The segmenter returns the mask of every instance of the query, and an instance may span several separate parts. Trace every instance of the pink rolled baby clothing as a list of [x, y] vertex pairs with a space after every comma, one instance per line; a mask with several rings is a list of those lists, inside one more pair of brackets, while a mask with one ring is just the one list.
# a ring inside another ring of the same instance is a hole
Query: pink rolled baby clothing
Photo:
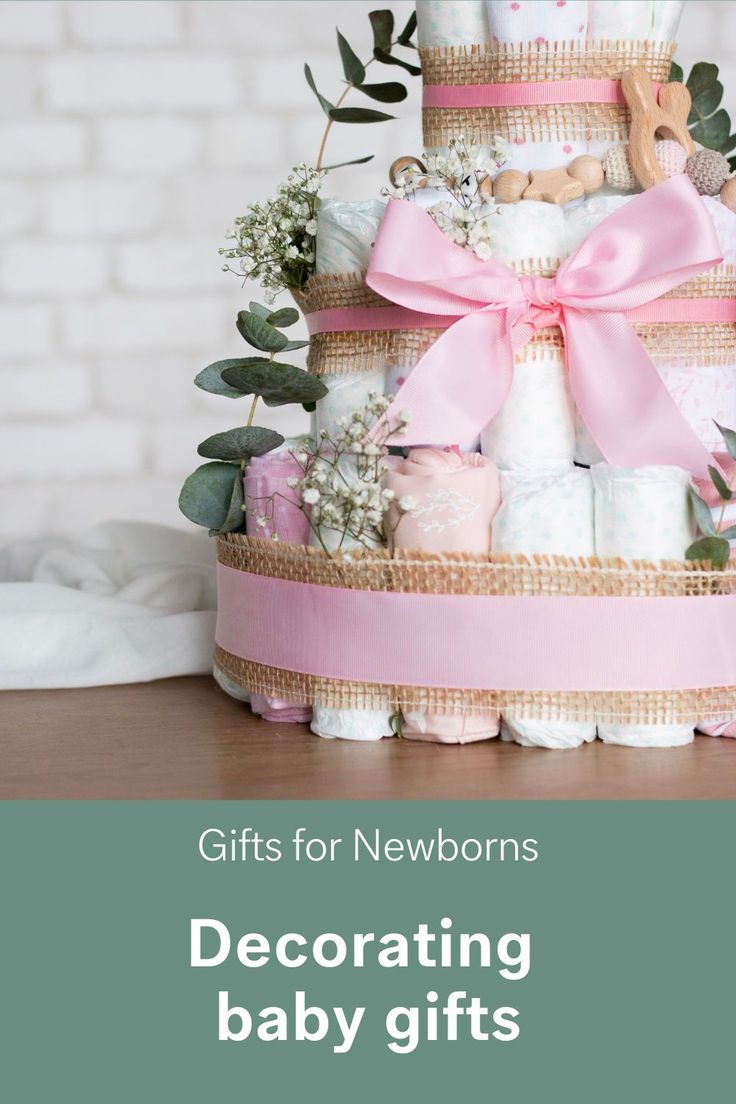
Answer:
[[[288, 486], [288, 479], [301, 478], [302, 470], [291, 452], [278, 452], [251, 458], [244, 475], [246, 535], [283, 542], [307, 545], [311, 528], [308, 518], [300, 508], [297, 492]], [[306, 704], [285, 701], [251, 693], [250, 707], [266, 721], [289, 723], [310, 723], [312, 711]]]
[[[392, 528], [396, 527], [391, 539], [393, 547], [434, 553], [465, 552], [486, 557], [490, 547], [491, 522], [500, 504], [499, 476], [495, 464], [478, 453], [463, 453], [456, 449], [415, 448], [406, 459], [390, 458], [385, 478], [385, 486], [394, 492], [395, 498], [390, 518]], [[440, 743], [466, 743], [495, 737], [499, 730], [499, 717], [452, 714], [432, 714], [415, 711], [405, 711], [402, 734], [409, 739]]]

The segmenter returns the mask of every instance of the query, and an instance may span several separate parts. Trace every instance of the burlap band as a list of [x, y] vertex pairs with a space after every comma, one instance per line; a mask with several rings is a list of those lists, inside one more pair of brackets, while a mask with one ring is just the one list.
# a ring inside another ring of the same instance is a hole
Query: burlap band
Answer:
[[[312, 335], [307, 363], [309, 371], [317, 376], [370, 371], [394, 367], [412, 368], [441, 334], [442, 330], [385, 330], [323, 333]], [[676, 363], [681, 366], [704, 367], [736, 363], [736, 323], [637, 323], [634, 327], [653, 363]], [[294, 297], [304, 313], [344, 307], [391, 307], [390, 303], [366, 287], [359, 273], [313, 275], [304, 290]], [[736, 297], [736, 271], [732, 265], [721, 265], [667, 293], [667, 299], [727, 299]], [[562, 350], [563, 344], [560, 329], [550, 328], [537, 334], [515, 359], [522, 362], [537, 359], [551, 349]], [[550, 259], [529, 259], [512, 265], [519, 273], [549, 276], [554, 274], [560, 262]]]
[[[391, 559], [386, 551], [357, 554], [351, 559], [328, 556], [320, 550], [231, 534], [218, 539], [218, 560], [226, 566], [253, 574], [328, 587], [414, 593], [537, 596], [675, 597], [690, 596], [697, 598], [736, 593], [736, 568], [714, 572], [686, 563], [652, 564], [537, 556], [533, 558], [498, 556], [484, 560], [460, 554], [437, 555], [403, 552]], [[533, 719], [594, 721], [600, 723], [695, 723], [709, 718], [736, 715], [736, 687], [666, 692], [594, 692], [486, 691], [382, 684], [332, 679], [285, 670], [243, 659], [217, 646], [214, 661], [239, 686], [252, 692], [288, 700], [303, 701], [338, 708], [414, 709], [432, 713], [511, 713]]]
[[[667, 82], [675, 43], [594, 41], [581, 43], [567, 42], [510, 44], [495, 43], [484, 46], [423, 48], [420, 52], [424, 84], [453, 86], [585, 79], [620, 79], [624, 71], [634, 66], [643, 66], [655, 82]], [[495, 134], [509, 140], [520, 139], [531, 142], [576, 140], [621, 142], [627, 140], [629, 117], [627, 107], [616, 104], [554, 104], [517, 107], [467, 108], [423, 108], [424, 147], [428, 149], [446, 147], [451, 139], [462, 136], [469, 142], [491, 144]]]
[[219, 669], [244, 690], [283, 700], [304, 702], [339, 709], [417, 710], [432, 714], [461, 714], [480, 715], [503, 713], [532, 720], [558, 721], [582, 721], [601, 724], [696, 724], [710, 718], [717, 719], [736, 716], [736, 687], [688, 691], [658, 692], [566, 692], [470, 691], [457, 688], [437, 688], [365, 683], [328, 679], [287, 671], [242, 659], [216, 646], [213, 660]]
[[654, 563], [592, 558], [571, 559], [566, 557], [493, 555], [485, 559], [459, 553], [435, 554], [398, 550], [392, 558], [386, 550], [352, 551], [349, 556], [327, 555], [320, 549], [253, 538], [237, 533], [218, 538], [218, 561], [230, 568], [262, 576], [328, 587], [374, 591], [429, 594], [455, 594], [521, 596], [691, 597], [736, 594], [736, 566], [713, 572], [693, 563]]

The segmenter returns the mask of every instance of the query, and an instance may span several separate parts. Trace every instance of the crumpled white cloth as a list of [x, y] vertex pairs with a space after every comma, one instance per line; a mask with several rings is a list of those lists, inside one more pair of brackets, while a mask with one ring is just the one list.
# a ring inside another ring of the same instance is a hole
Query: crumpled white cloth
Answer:
[[104, 522], [75, 539], [52, 538], [14, 543], [0, 550], [0, 689], [30, 689], [76, 687], [136, 682], [183, 675], [211, 673], [216, 610], [215, 544], [202, 532], [190, 533], [167, 527], [134, 522]]

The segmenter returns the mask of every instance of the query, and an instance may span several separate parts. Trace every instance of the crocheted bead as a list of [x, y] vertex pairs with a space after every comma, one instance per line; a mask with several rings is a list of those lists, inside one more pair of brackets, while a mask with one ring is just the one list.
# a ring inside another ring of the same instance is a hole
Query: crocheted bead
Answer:
[[602, 163], [605, 175], [606, 181], [611, 188], [618, 191], [633, 191], [638, 185], [632, 171], [626, 146], [620, 145], [611, 147], [604, 156]]
[[701, 149], [687, 159], [686, 170], [688, 176], [700, 194], [712, 196], [717, 195], [730, 174], [730, 168], [726, 157], [718, 151], [707, 149]]
[[678, 142], [671, 140], [661, 140], [654, 143], [654, 153], [666, 179], [685, 172], [687, 157], [686, 151]]

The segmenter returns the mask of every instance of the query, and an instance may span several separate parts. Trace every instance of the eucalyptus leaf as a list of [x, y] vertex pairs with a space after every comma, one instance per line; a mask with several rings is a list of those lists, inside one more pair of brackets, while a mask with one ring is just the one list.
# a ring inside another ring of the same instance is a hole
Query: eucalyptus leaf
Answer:
[[360, 85], [365, 79], [365, 69], [362, 63], [350, 46], [344, 36], [337, 29], [337, 40], [345, 77], [346, 81], [355, 85]]
[[405, 26], [398, 36], [397, 43], [404, 46], [414, 45], [410, 42], [417, 27], [417, 15], [416, 10], [413, 10]]
[[384, 50], [388, 52], [391, 48], [394, 26], [394, 17], [391, 11], [387, 9], [381, 9], [369, 13], [369, 19], [373, 30], [374, 46], [374, 50]]
[[383, 64], [399, 66], [412, 75], [421, 75], [421, 68], [391, 54], [387, 50], [377, 49], [374, 52], [374, 57]]
[[728, 452], [731, 457], [736, 460], [736, 431], [722, 426], [716, 422], [716, 425], [724, 440]]
[[730, 556], [730, 546], [728, 541], [722, 537], [709, 536], [693, 543], [686, 551], [686, 560], [693, 561], [709, 562], [718, 569], [728, 563]]
[[222, 371], [226, 368], [237, 366], [247, 363], [247, 359], [236, 358], [223, 360], [210, 364], [196, 376], [194, 382], [196, 386], [206, 392], [231, 398], [240, 398], [243, 393], [225, 383], [222, 379]]
[[270, 316], [271, 312], [270, 308], [253, 301], [249, 302], [249, 310], [260, 317], [266, 319]]
[[708, 470], [712, 481], [721, 498], [725, 501], [730, 501], [733, 496], [733, 492], [726, 483], [720, 471], [713, 466], [709, 466]]
[[728, 136], [728, 139], [719, 146], [718, 149], [724, 156], [732, 152], [736, 147], [736, 133]]
[[294, 340], [292, 341], [288, 341], [281, 351], [292, 351], [308, 347], [311, 341], [307, 340]]
[[303, 409], [308, 413], [313, 413], [316, 409], [316, 404], [315, 400], [314, 401], [302, 403]]
[[333, 170], [343, 167], [355, 165], [364, 164], [374, 159], [374, 155], [369, 155], [364, 157], [323, 167], [323, 171], [327, 172]]
[[392, 120], [396, 117], [391, 115], [371, 109], [359, 108], [352, 107], [350, 108], [334, 108], [330, 110], [329, 116], [334, 122], [349, 123], [368, 123]]
[[[179, 508], [188, 519], [197, 524], [219, 532], [229, 516], [235, 480], [240, 482], [240, 464], [210, 462], [199, 466], [186, 480], [179, 495]], [[239, 522], [242, 526], [242, 515]]]
[[696, 95], [692, 98], [692, 108], [688, 120], [688, 125], [692, 125], [700, 120], [713, 114], [719, 106], [723, 97], [723, 86], [719, 81], [715, 81]]
[[404, 85], [398, 82], [384, 82], [386, 83], [364, 84], [360, 84], [359, 89], [362, 93], [377, 101], [387, 103], [395, 103], [403, 101], [407, 96], [407, 91]]
[[244, 487], [243, 480], [239, 475], [233, 482], [232, 492], [227, 514], [219, 529], [211, 528], [208, 536], [214, 536], [243, 529], [245, 525], [244, 500]]
[[263, 455], [278, 447], [285, 441], [282, 435], [270, 429], [253, 426], [245, 426], [214, 434], [200, 444], [197, 451], [199, 455], [211, 459], [228, 461], [243, 460]]
[[274, 362], [263, 362], [245, 367], [236, 367], [225, 371], [222, 376], [228, 384], [247, 393], [260, 395], [267, 406], [274, 406], [315, 401], [327, 394], [328, 389], [320, 379], [295, 366]]
[[682, 83], [683, 81], [684, 75], [682, 67], [677, 63], [673, 61], [671, 64], [670, 70], [668, 78], [668, 82], [675, 82]]
[[715, 82], [717, 81], [719, 71], [718, 66], [712, 63], [700, 62], [693, 66], [687, 80], [686, 85], [693, 99], [694, 99]]
[[264, 319], [255, 314], [245, 311], [240, 311], [237, 316], [237, 329], [246, 342], [255, 348], [269, 353], [282, 351], [288, 345], [288, 339]]
[[692, 486], [689, 490], [690, 497], [696, 522], [700, 530], [704, 535], [712, 537], [716, 535], [716, 530], [710, 507], [700, 496]]
[[736, 539], [736, 524], [721, 531], [720, 535], [725, 539], [732, 540]]
[[720, 109], [714, 114], [703, 120], [690, 129], [693, 140], [710, 149], [716, 149], [729, 139], [731, 128], [730, 117], [725, 109]]
[[329, 115], [334, 106], [329, 101], [318, 92], [309, 64], [305, 64], [304, 69], [305, 78], [310, 88], [316, 97], [326, 115]]
[[266, 321], [271, 325], [280, 328], [289, 327], [299, 321], [299, 313], [295, 308], [288, 307], [282, 308], [270, 314], [266, 317]]

